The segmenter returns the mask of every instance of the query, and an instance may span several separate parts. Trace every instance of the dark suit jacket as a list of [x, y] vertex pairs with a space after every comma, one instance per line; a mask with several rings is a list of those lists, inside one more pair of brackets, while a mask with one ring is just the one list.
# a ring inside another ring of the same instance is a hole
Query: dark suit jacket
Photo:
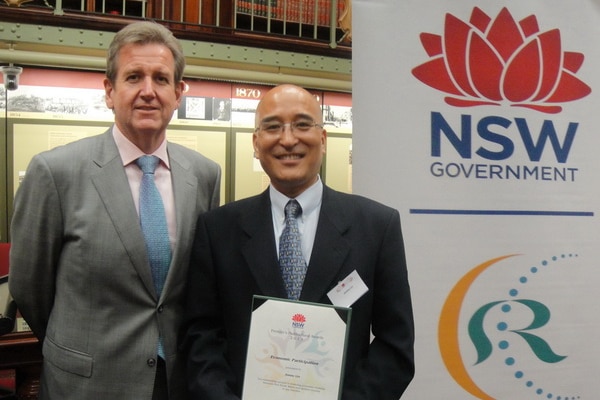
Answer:
[[[326, 294], [355, 269], [370, 290], [353, 304], [342, 398], [346, 400], [362, 399], [398, 400], [414, 375], [413, 343], [414, 327], [399, 215], [398, 211], [362, 197], [344, 194], [325, 187], [314, 245], [300, 300], [331, 304]], [[260, 195], [229, 204], [200, 216], [193, 248], [188, 283], [187, 335], [185, 343], [188, 353], [188, 381], [193, 398], [205, 400], [226, 400], [239, 398], [242, 389], [253, 294], [285, 298], [286, 294], [278, 265], [268, 190]], [[371, 344], [371, 327], [374, 338]]]
[[220, 168], [216, 163], [189, 149], [169, 142], [167, 149], [170, 161], [176, 211], [177, 239], [169, 272], [160, 300], [155, 293], [144, 240], [128, 181], [110, 129], [104, 134], [85, 139], [39, 154], [33, 158], [16, 196], [11, 231], [12, 244], [10, 257], [11, 267], [9, 285], [15, 300], [33, 331], [43, 343], [44, 364], [41, 399], [150, 399], [156, 370], [154, 364], [159, 330], [163, 338], [172, 399], [185, 399], [184, 364], [177, 352], [177, 335], [183, 316], [185, 282], [196, 221], [199, 214], [219, 205]]

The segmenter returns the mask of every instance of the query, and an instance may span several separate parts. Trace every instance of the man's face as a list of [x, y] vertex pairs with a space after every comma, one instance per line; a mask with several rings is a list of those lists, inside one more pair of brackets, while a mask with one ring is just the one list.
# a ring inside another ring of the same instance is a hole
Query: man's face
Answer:
[[[318, 103], [310, 93], [300, 88], [289, 85], [284, 85], [273, 89], [265, 95], [256, 111], [256, 126], [260, 128], [253, 134], [253, 143], [256, 156], [260, 161], [263, 168], [270, 178], [272, 184], [277, 190], [291, 198], [295, 197], [304, 191], [316, 181], [326, 149], [326, 132], [321, 126], [312, 126], [308, 129], [292, 129], [289, 123], [322, 124], [321, 110]], [[279, 134], [269, 132], [268, 127], [286, 124]]]
[[130, 44], [123, 47], [119, 52], [117, 61], [118, 67], [115, 82], [104, 81], [107, 107], [113, 109], [116, 124], [126, 137], [136, 144], [148, 140], [147, 136], [163, 137], [166, 127], [170, 121], [174, 111], [178, 108], [183, 88], [183, 82], [174, 82], [174, 61], [171, 51], [162, 44], [151, 43], [142, 45], [136, 44]]

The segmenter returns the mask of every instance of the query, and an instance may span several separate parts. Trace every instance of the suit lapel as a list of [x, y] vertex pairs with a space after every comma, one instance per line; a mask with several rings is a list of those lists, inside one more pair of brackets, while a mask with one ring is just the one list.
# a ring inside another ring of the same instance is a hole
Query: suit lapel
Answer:
[[121, 241], [133, 265], [147, 289], [150, 293], [154, 294], [154, 288], [151, 273], [149, 268], [144, 238], [139, 224], [139, 220], [131, 194], [131, 190], [115, 143], [110, 130], [99, 138], [98, 144], [92, 153], [92, 159], [98, 167], [97, 173], [92, 176], [92, 181], [96, 188], [99, 196], [105, 207], [113, 223]]
[[[182, 260], [188, 253], [184, 250], [187, 245], [186, 240], [192, 240], [193, 238], [197, 212], [197, 179], [190, 171], [191, 165], [188, 159], [183, 155], [173, 146], [169, 146], [168, 149], [170, 161], [172, 183], [173, 187], [176, 213], [177, 237], [177, 244], [174, 250], [171, 265], [187, 265], [188, 260]], [[177, 271], [170, 270], [165, 283], [165, 287], [162, 293], [168, 293], [172, 280], [185, 279], [185, 276], [178, 276]], [[183, 267], [180, 271], [184, 273], [188, 269]]]
[[[334, 190], [324, 187], [323, 198], [313, 250], [300, 300], [314, 302], [319, 302], [333, 286], [335, 278], [347, 258], [351, 245], [344, 236], [350, 226], [350, 219], [341, 210], [345, 207], [340, 207], [339, 198]], [[247, 237], [246, 241], [241, 250], [250, 269], [263, 295], [283, 298], [287, 297], [278, 263], [273, 229], [271, 207], [268, 190], [247, 202], [240, 224]]]
[[331, 188], [324, 187], [323, 197], [316, 234], [311, 257], [300, 300], [313, 302], [317, 302], [337, 283], [333, 281], [347, 258], [351, 245], [344, 235], [350, 227], [350, 219], [341, 210], [346, 208], [340, 204], [338, 196]]
[[276, 297], [285, 298], [287, 297], [285, 289], [279, 268], [276, 250], [272, 220], [271, 205], [269, 197], [269, 191], [267, 190], [260, 195], [252, 199], [247, 201], [243, 216], [240, 220], [240, 225], [247, 238], [246, 243], [242, 246], [241, 251], [260, 289], [260, 294]]

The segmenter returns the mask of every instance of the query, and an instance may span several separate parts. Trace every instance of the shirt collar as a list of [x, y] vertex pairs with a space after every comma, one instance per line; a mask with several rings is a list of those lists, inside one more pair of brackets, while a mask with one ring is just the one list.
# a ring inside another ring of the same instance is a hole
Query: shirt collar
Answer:
[[[300, 217], [301, 218], [306, 215], [309, 215], [319, 207], [321, 203], [323, 190], [323, 184], [319, 175], [317, 181], [298, 196], [295, 199], [300, 205], [302, 209], [302, 213]], [[270, 184], [269, 190], [273, 213], [277, 221], [285, 221], [284, 207], [290, 199], [290, 198], [278, 191]]]
[[[136, 160], [141, 156], [145, 154], [119, 130], [116, 124], [113, 125], [112, 133], [124, 166], [127, 166]], [[167, 168], [170, 169], [169, 160], [167, 150], [167, 143], [166, 138], [152, 154], [158, 157]]]

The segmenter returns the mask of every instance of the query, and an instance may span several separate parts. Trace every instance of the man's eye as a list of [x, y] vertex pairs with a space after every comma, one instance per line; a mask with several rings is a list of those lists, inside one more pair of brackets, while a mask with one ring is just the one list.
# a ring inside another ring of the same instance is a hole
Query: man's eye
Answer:
[[305, 121], [299, 121], [294, 124], [295, 129], [297, 129], [301, 131], [306, 131], [310, 129], [314, 126], [314, 123], [309, 122]]
[[280, 131], [281, 131], [282, 125], [280, 124], [266, 124], [263, 129], [268, 132], [272, 133], [276, 133]]

